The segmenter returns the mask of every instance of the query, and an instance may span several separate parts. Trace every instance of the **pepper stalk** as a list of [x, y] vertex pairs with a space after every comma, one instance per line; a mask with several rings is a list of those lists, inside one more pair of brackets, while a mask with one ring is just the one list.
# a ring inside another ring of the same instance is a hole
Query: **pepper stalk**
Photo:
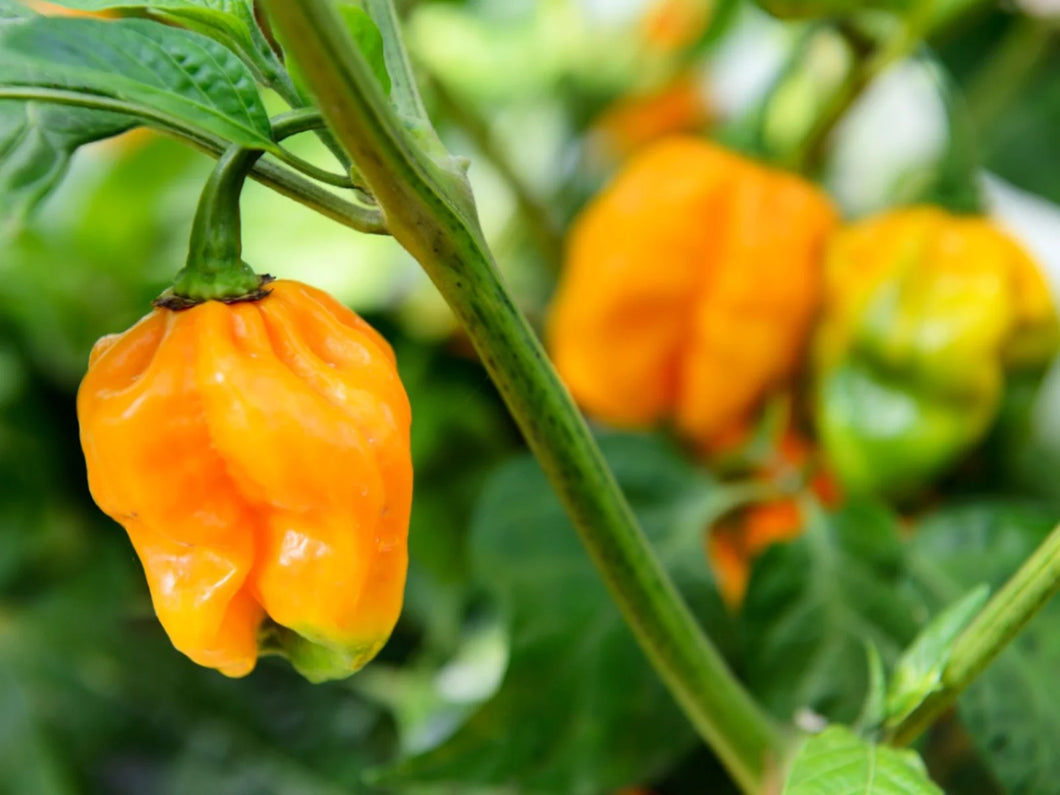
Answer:
[[[158, 306], [174, 310], [186, 309], [208, 300], [216, 300], [226, 303], [258, 300], [268, 293], [266, 286], [273, 277], [257, 274], [242, 258], [240, 196], [247, 178], [265, 152], [261, 150], [232, 145], [221, 155], [201, 193], [192, 227], [187, 260], [171, 286], [154, 303]], [[296, 109], [272, 119], [273, 137], [277, 142], [302, 132], [324, 129], [323, 118], [313, 109]]]
[[[416, 114], [416, 97], [395, 97], [396, 111], [375, 80], [368, 65], [327, 0], [266, 0], [265, 4], [320, 105], [334, 135], [347, 150], [377, 200], [392, 234], [421, 264], [461, 322], [569, 515], [587, 550], [643, 650], [697, 730], [718, 755], [743, 792], [758, 793], [786, 752], [784, 737], [731, 672], [686, 605], [648, 543], [586, 425], [535, 336], [504, 286], [482, 233], [462, 165], [439, 146], [428, 121]], [[388, 66], [395, 87], [405, 85], [407, 64], [388, 0], [373, 0], [369, 7], [384, 36]]]

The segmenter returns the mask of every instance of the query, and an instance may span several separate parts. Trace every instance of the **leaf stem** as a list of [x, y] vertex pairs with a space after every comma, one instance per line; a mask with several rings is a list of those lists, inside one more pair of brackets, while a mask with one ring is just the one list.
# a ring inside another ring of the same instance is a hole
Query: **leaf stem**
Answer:
[[357, 188], [348, 175], [336, 174], [319, 167], [282, 147], [277, 156], [280, 160], [306, 175], [322, 183], [345, 189], [353, 189]]
[[266, 0], [266, 5], [317, 98], [333, 132], [347, 150], [382, 207], [393, 235], [417, 258], [463, 324], [481, 358], [570, 516], [593, 560], [649, 659], [703, 738], [710, 744], [741, 788], [749, 794], [759, 791], [771, 765], [779, 764], [783, 748], [780, 733], [736, 679], [684, 603], [647, 542], [588, 429], [525, 320], [513, 304], [484, 241], [460, 163], [435, 150], [394, 111], [328, 0]]
[[923, 702], [889, 733], [889, 743], [907, 746], [953, 705], [957, 698], [1007, 646], [1019, 632], [1060, 589], [1060, 527], [1058, 525], [1006, 584], [988, 603], [956, 641], [942, 676], [942, 688]]
[[[214, 157], [220, 157], [230, 145], [228, 141], [189, 125], [179, 119], [152, 108], [109, 97], [67, 90], [37, 87], [0, 86], [0, 100], [38, 101], [81, 107], [127, 115], [147, 122], [158, 129]], [[251, 178], [346, 226], [368, 234], [388, 234], [385, 222], [378, 208], [359, 205], [348, 201], [289, 170], [275, 163], [261, 160], [250, 173]], [[317, 110], [307, 111], [312, 118], [306, 129], [312, 129], [322, 123]], [[307, 113], [300, 109], [291, 113]]]

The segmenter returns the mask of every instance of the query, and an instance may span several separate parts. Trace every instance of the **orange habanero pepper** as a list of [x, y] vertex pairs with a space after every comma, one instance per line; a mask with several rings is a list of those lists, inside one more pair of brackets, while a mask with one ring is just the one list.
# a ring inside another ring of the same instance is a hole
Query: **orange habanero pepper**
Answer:
[[671, 418], [679, 430], [705, 449], [713, 449], [736, 427], [747, 423], [765, 395], [786, 380], [799, 365], [820, 298], [822, 246], [838, 219], [832, 204], [820, 190], [799, 177], [766, 167], [704, 140], [676, 136], [656, 143], [637, 154], [608, 188], [591, 203], [576, 222], [569, 239], [564, 272], [549, 319], [548, 336], [554, 363], [577, 401], [593, 416], [617, 426], [646, 426]]
[[295, 281], [276, 281], [263, 299], [231, 303], [210, 300], [180, 311], [159, 307], [124, 333], [99, 340], [78, 395], [78, 412], [91, 492], [100, 507], [125, 527], [145, 569], [155, 609], [174, 646], [196, 662], [231, 676], [243, 676], [254, 668], [262, 639], [278, 643], [301, 673], [316, 681], [348, 675], [368, 661], [386, 641], [400, 613], [407, 562], [406, 544], [412, 489], [409, 437], [410, 409], [389, 345], [367, 323], [324, 293]]

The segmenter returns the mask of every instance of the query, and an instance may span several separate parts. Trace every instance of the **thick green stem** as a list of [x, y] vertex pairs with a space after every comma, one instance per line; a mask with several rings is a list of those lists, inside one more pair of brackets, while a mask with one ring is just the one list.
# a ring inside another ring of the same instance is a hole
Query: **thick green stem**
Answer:
[[515, 307], [498, 274], [475, 218], [474, 206], [459, 164], [428, 145], [396, 115], [328, 0], [267, 0], [266, 4], [317, 97], [329, 125], [360, 170], [383, 209], [390, 231], [419, 261], [458, 316], [571, 517], [585, 545], [641, 645], [687, 715], [746, 793], [759, 792], [771, 764], [779, 763], [783, 748], [777, 730], [731, 673], [682, 600], [648, 544], [586, 426], [527, 323]]
[[184, 308], [209, 300], [235, 301], [256, 299], [263, 295], [261, 278], [242, 259], [240, 204], [239, 199], [247, 174], [264, 152], [232, 146], [219, 160], [202, 192], [193, 223], [187, 263], [177, 276], [172, 287], [156, 303], [173, 308]]
[[[256, 300], [266, 294], [264, 287], [269, 277], [259, 277], [242, 259], [240, 198], [245, 181], [264, 151], [232, 145], [220, 158], [201, 194], [192, 228], [187, 263], [177, 276], [173, 285], [154, 303], [173, 309], [187, 308], [207, 300], [233, 301]], [[274, 141], [280, 141], [297, 133], [321, 129], [321, 117], [314, 111], [301, 108], [271, 119]]]
[[914, 740], [952, 706], [958, 697], [1005, 648], [1037, 613], [1060, 589], [1060, 527], [1058, 525], [1006, 584], [988, 603], [956, 641], [942, 677], [942, 689], [926, 700], [891, 733], [890, 742], [897, 745], [906, 745]]

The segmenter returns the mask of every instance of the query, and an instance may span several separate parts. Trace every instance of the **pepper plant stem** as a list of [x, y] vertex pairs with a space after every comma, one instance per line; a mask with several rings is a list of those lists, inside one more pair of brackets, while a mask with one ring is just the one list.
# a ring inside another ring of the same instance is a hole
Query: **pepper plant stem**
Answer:
[[[481, 232], [461, 164], [441, 150], [429, 127], [394, 111], [328, 0], [266, 0], [266, 5], [300, 67], [337, 139], [343, 144], [379, 202], [391, 233], [417, 258], [463, 324], [481, 358], [574, 523], [588, 551], [646, 654], [694, 725], [746, 793], [759, 792], [771, 764], [778, 763], [783, 752], [780, 733], [727, 668], [722, 657], [703, 632], [656, 558], [585, 424], [535, 336], [503, 285]], [[382, 30], [388, 46], [395, 46], [396, 31]]]
[[[172, 286], [154, 303], [173, 309], [189, 308], [207, 300], [236, 301], [257, 300], [265, 295], [268, 277], [260, 277], [242, 259], [242, 230], [240, 198], [247, 177], [264, 153], [262, 149], [248, 148], [233, 144], [222, 154], [202, 191], [193, 224], [186, 265], [178, 274]], [[309, 109], [299, 109], [270, 119], [274, 141], [278, 142], [292, 135], [309, 130], [320, 130], [323, 126], [320, 115]]]
[[957, 698], [1005, 648], [1036, 614], [1060, 589], [1060, 527], [1058, 525], [1006, 584], [987, 604], [956, 641], [942, 676], [942, 688], [927, 699], [891, 732], [889, 740], [894, 745], [908, 745], [953, 705]]

